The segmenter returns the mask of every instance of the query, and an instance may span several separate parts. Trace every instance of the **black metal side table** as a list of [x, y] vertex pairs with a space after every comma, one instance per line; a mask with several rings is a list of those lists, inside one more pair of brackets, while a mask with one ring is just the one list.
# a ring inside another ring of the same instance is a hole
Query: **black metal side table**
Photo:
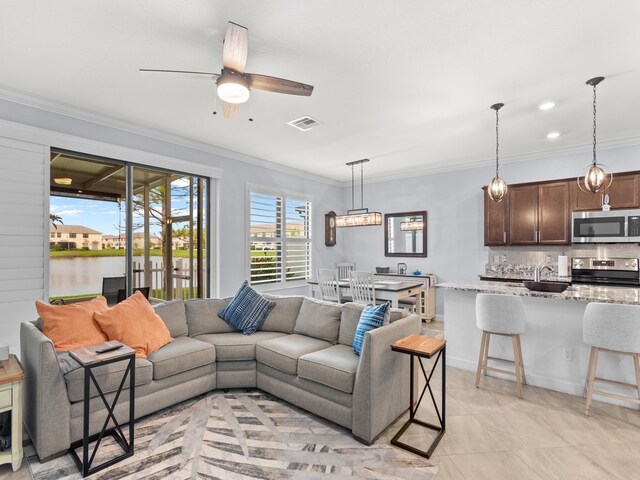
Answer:
[[[397, 341], [390, 346], [393, 351], [409, 354], [411, 359], [410, 376], [410, 417], [392, 439], [391, 444], [427, 458], [430, 457], [445, 433], [446, 379], [446, 341], [438, 338], [413, 334]], [[427, 450], [422, 450], [402, 442], [399, 439], [412, 423], [418, 424], [437, 431], [438, 433]], [[435, 425], [416, 418], [416, 413], [427, 389], [428, 390], [438, 418], [439, 425]], [[431, 388], [431, 378], [441, 357], [442, 387], [441, 414]], [[414, 357], [418, 358], [419, 365], [426, 383], [417, 402], [414, 406]], [[422, 362], [422, 358], [430, 359], [437, 354], [436, 358], [428, 376]]]
[[[123, 345], [119, 349], [104, 353], [96, 353], [97, 350], [110, 346], [120, 344], [117, 342], [107, 342], [102, 344], [85, 347], [69, 351], [69, 355], [84, 368], [83, 429], [83, 439], [71, 444], [70, 453], [83, 477], [93, 474], [118, 462], [133, 455], [134, 451], [134, 443], [135, 369], [135, 351], [129, 347]], [[110, 405], [93, 372], [93, 368], [121, 361], [127, 361], [128, 363], [111, 404]], [[89, 436], [90, 416], [90, 386], [92, 382], [107, 409], [107, 416], [99, 433]], [[97, 466], [92, 466], [102, 440], [108, 434], [122, 447], [123, 453]], [[120, 424], [116, 418], [114, 412], [128, 376], [129, 382], [129, 417], [127, 423]], [[82, 461], [78, 455], [76, 449], [82, 445]], [[89, 456], [89, 445], [95, 440], [96, 444]], [[128, 425], [128, 440], [122, 429]], [[111, 428], [107, 428], [111, 419], [115, 425]]]

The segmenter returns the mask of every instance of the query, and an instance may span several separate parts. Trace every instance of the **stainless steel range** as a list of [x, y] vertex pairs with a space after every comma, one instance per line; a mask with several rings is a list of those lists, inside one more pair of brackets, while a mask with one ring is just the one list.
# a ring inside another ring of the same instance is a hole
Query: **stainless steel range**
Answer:
[[571, 274], [573, 283], [584, 283], [616, 286], [640, 286], [640, 279], [639, 260], [636, 258], [608, 258], [578, 257], [572, 259], [572, 267]]

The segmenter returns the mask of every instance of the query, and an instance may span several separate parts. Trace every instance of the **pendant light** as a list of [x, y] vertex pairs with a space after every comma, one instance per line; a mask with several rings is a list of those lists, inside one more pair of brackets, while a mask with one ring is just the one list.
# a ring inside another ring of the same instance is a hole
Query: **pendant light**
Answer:
[[585, 83], [593, 87], [593, 158], [592, 163], [588, 168], [587, 172], [584, 177], [578, 177], [577, 182], [580, 189], [585, 192], [598, 193], [606, 189], [611, 185], [613, 178], [613, 173], [605, 173], [606, 166], [597, 162], [596, 153], [596, 142], [597, 144], [596, 129], [597, 125], [596, 120], [596, 88], [598, 84], [604, 80], [604, 77], [594, 77]]
[[[352, 209], [348, 210], [346, 215], [341, 215], [336, 217], [336, 227], [352, 227], [361, 226], [382, 225], [382, 214], [379, 212], [369, 212], [368, 208], [363, 208], [363, 164], [369, 162], [369, 158], [360, 160], [346, 163], [347, 166], [351, 166], [351, 177]], [[361, 177], [360, 185], [361, 195], [361, 209], [355, 209], [354, 206], [355, 191], [354, 184], [354, 165], [360, 165]]]
[[496, 172], [495, 176], [491, 181], [488, 187], [487, 192], [491, 199], [496, 202], [501, 202], [508, 192], [508, 187], [505, 181], [499, 177], [499, 109], [503, 107], [504, 103], [497, 103], [489, 107], [496, 111]]

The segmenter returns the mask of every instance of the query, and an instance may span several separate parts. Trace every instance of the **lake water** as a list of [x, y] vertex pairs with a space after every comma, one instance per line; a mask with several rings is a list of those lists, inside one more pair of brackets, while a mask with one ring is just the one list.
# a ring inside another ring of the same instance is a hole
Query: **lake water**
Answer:
[[[50, 259], [50, 288], [49, 297], [85, 294], [94, 294], [102, 291], [102, 277], [112, 277], [125, 275], [125, 257], [55, 257]], [[162, 257], [151, 257], [151, 261], [155, 264], [162, 264]], [[143, 262], [144, 257], [134, 257], [134, 262]]]

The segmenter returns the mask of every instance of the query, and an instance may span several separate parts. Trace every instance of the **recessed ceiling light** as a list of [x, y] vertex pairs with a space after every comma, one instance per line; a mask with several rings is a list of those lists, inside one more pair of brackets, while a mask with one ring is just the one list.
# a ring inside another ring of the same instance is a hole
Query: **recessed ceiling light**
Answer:
[[72, 184], [72, 180], [71, 178], [63, 177], [57, 177], [59, 178], [54, 178], [54, 183], [60, 185], [70, 185]]
[[555, 107], [555, 102], [551, 101], [547, 101], [542, 103], [538, 106], [539, 109], [544, 111], [549, 110]]
[[546, 135], [547, 140], [548, 139], [555, 139], [559, 137], [560, 136], [560, 132], [554, 131], [550, 132]]

